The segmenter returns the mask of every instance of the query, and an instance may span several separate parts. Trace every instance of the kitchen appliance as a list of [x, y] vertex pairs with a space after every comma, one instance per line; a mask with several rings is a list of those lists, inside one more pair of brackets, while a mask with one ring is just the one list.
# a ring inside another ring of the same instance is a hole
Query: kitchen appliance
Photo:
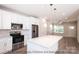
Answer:
[[22, 27], [23, 29], [23, 24], [11, 23], [11, 29], [10, 36], [12, 36], [12, 41], [13, 39], [12, 44], [12, 51], [16, 50], [20, 48], [24, 47], [24, 35], [21, 35]]
[[23, 26], [23, 24], [11, 23], [11, 29], [14, 30], [22, 30]]
[[38, 37], [38, 25], [32, 24], [32, 38]]

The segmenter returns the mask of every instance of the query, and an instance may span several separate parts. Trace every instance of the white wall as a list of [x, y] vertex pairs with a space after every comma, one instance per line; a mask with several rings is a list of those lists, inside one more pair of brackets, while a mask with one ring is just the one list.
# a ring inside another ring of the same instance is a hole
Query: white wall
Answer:
[[[48, 29], [47, 27], [48, 31], [48, 34], [60, 35], [66, 37], [75, 37], [76, 39], [77, 35], [77, 22], [65, 22], [62, 24], [60, 24], [64, 26], [64, 33], [54, 33], [53, 30], [50, 30], [50, 23], [48, 23]], [[70, 29], [69, 27], [72, 27], [73, 25], [74, 29]]]
[[[63, 36], [66, 37], [75, 37], [76, 39], [77, 35], [77, 26], [76, 28], [77, 24], [76, 22], [66, 22], [62, 25], [64, 25], [64, 32]], [[74, 29], [70, 29], [70, 27], [74, 27]]]
[[45, 21], [42, 20], [44, 19], [39, 19], [39, 36], [43, 36], [47, 35], [47, 22]]
[[[47, 34], [49, 35], [53, 34], [53, 28], [53, 24], [49, 22], [47, 22]], [[52, 24], [52, 27], [49, 26], [51, 26]]]

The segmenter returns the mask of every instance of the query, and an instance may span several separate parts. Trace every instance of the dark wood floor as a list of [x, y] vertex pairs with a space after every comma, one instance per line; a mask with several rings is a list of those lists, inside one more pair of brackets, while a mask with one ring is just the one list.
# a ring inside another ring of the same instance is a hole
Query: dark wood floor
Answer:
[[6, 54], [27, 54], [27, 47], [25, 46], [21, 48], [16, 50], [5, 53]]
[[57, 52], [55, 52], [61, 54], [59, 53], [63, 54], [62, 53], [66, 54], [70, 54], [68, 53], [73, 54], [78, 54], [79, 52], [79, 43], [78, 43], [76, 38], [67, 37], [63, 37], [59, 42], [59, 48]]
[[[67, 37], [63, 37], [59, 42], [58, 51], [57, 50], [56, 54], [79, 54], [79, 43], [78, 43], [76, 38]], [[6, 54], [26, 54], [27, 53], [26, 50], [27, 52], [26, 46], [24, 47], [14, 51], [9, 52]]]

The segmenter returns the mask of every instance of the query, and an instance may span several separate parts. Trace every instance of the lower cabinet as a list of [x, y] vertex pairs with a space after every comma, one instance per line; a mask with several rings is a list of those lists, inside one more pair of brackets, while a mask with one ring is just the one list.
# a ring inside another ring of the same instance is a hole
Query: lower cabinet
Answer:
[[10, 37], [4, 37], [6, 38], [1, 38], [0, 41], [0, 53], [5, 53], [12, 50], [12, 38]]

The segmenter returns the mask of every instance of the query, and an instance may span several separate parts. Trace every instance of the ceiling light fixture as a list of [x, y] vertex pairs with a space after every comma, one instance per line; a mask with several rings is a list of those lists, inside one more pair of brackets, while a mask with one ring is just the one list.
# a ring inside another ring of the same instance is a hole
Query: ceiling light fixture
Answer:
[[50, 4], [51, 7], [53, 4]]
[[[50, 16], [51, 20], [53, 20], [54, 25], [56, 23], [54, 22], [58, 19], [55, 18], [57, 18], [56, 14], [56, 10], [57, 10], [54, 4], [50, 4], [51, 9], [50, 7], [51, 10], [50, 13], [51, 13]], [[54, 18], [53, 16], [54, 14]]]
[[54, 8], [54, 12], [56, 9], [57, 8]]

